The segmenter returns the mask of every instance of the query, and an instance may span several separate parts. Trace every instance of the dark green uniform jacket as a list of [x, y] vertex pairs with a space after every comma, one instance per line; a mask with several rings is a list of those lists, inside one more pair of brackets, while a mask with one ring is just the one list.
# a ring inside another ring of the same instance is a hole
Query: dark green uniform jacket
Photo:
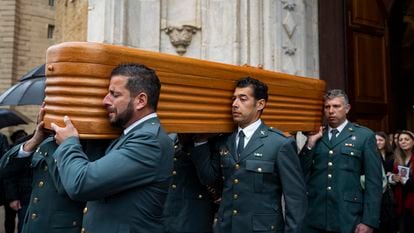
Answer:
[[[303, 167], [306, 177], [308, 192], [308, 209], [306, 219], [307, 226], [328, 231], [347, 233], [353, 232], [357, 224], [362, 223], [374, 227], [379, 227], [379, 221], [380, 207], [382, 192], [382, 179], [380, 155], [377, 150], [375, 136], [373, 132], [366, 128], [349, 122], [346, 126], [332, 143], [329, 142], [327, 129], [323, 134], [323, 136], [310, 151], [305, 145], [300, 155]], [[363, 190], [360, 184], [360, 176], [365, 174], [365, 190]]]
[[212, 228], [214, 215], [214, 208], [213, 200], [206, 186], [201, 184], [195, 167], [189, 156], [192, 149], [177, 142], [175, 146], [176, 152], [174, 158], [174, 169], [172, 173], [172, 178], [164, 211], [165, 219], [165, 232], [170, 233], [203, 233], [212, 232]]
[[[215, 228], [216, 232], [225, 233], [276, 232], [299, 233], [306, 209], [305, 184], [294, 140], [286, 137], [280, 132], [262, 124], [255, 132], [238, 159], [236, 155], [235, 133], [225, 139], [225, 143], [218, 147], [218, 153], [213, 160], [209, 160], [209, 145], [203, 145], [194, 148], [192, 158], [202, 174], [202, 181], [206, 184], [211, 184], [218, 178], [224, 180], [224, 187], [218, 215], [218, 220]], [[285, 197], [285, 218], [283, 215], [281, 199], [283, 193]]]
[[[12, 170], [17, 169], [9, 167], [16, 165], [15, 160], [26, 160], [32, 169], [33, 175], [32, 192], [22, 231], [24, 233], [79, 233], [81, 229], [82, 219], [82, 213], [85, 203], [71, 200], [66, 193], [61, 183], [55, 161], [52, 155], [58, 146], [53, 139], [53, 137], [49, 137], [41, 143], [31, 157], [25, 158], [13, 158], [19, 153], [20, 145], [17, 145], [10, 150], [2, 161], [2, 168], [8, 168]], [[94, 145], [90, 148], [95, 150], [100, 148]]]
[[140, 233], [144, 232], [159, 233], [163, 232], [162, 210], [168, 191], [169, 180], [172, 171], [174, 150], [172, 141], [161, 127], [158, 118], [151, 118], [133, 128], [130, 132], [112, 143], [103, 157], [93, 162], [89, 162], [82, 151], [77, 138], [73, 137], [67, 139], [59, 146], [54, 156], [57, 160], [60, 175], [63, 184], [69, 195], [74, 199], [88, 201], [83, 221], [83, 225], [85, 233]]

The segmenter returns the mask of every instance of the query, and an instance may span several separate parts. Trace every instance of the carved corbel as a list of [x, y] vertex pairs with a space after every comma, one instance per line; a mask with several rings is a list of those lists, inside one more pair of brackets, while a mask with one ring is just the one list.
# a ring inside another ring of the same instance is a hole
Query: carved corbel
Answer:
[[181, 25], [183, 26], [179, 27], [170, 26], [163, 29], [168, 36], [169, 36], [171, 44], [176, 48], [176, 50], [177, 54], [181, 55], [181, 56], [186, 53], [187, 49], [187, 48], [190, 44], [192, 40], [192, 36], [199, 30], [201, 30], [201, 28], [195, 26], [189, 25]]
[[283, 0], [281, 1], [283, 5], [283, 9], [285, 9], [289, 11], [294, 11], [296, 6], [296, 4], [294, 0]]

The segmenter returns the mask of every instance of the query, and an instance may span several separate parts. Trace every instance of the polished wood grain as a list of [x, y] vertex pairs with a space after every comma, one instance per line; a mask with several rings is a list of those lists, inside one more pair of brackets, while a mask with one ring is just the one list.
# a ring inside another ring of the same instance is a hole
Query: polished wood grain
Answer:
[[325, 90], [325, 81], [274, 72], [251, 67], [237, 66], [171, 55], [125, 47], [98, 43], [80, 42], [66, 42], [49, 48], [47, 52], [47, 66], [45, 127], [50, 128], [51, 122], [55, 122], [59, 125], [63, 125], [63, 115], [69, 115], [83, 138], [113, 138], [119, 134], [119, 130], [113, 128], [108, 124], [106, 112], [102, 106], [102, 99], [106, 95], [111, 70], [118, 64], [132, 62], [141, 63], [156, 70], [162, 84], [160, 99], [157, 112], [165, 129], [170, 132], [192, 133], [211, 132], [231, 132], [234, 127], [231, 116], [231, 99], [234, 88], [235, 81], [242, 77], [249, 76], [259, 79], [268, 85], [270, 94], [268, 103], [263, 115], [264, 121], [269, 125], [287, 132], [298, 131], [312, 131], [320, 125], [322, 116], [321, 108], [323, 102], [322, 97]]

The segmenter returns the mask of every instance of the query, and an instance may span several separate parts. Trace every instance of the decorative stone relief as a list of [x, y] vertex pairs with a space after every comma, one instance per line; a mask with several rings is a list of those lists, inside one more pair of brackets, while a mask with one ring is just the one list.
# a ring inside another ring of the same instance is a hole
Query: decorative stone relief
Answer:
[[297, 4], [293, 1], [295, 0], [282, 0], [283, 8], [283, 9], [287, 10], [287, 12], [286, 16], [283, 20], [283, 22], [282, 24], [285, 30], [289, 37], [290, 38], [292, 38], [293, 35], [297, 26], [297, 24], [293, 17], [291, 12], [295, 11], [296, 5]]
[[193, 34], [194, 34], [199, 30], [201, 30], [201, 28], [195, 26], [189, 25], [182, 25], [181, 27], [177, 27], [171, 26], [167, 27], [164, 29], [165, 33], [169, 36], [171, 44], [176, 48], [176, 50], [177, 54], [181, 55], [181, 56], [185, 54], [187, 50], [187, 48], [190, 44], [192, 40]]
[[296, 4], [294, 0], [283, 0], [281, 1], [283, 5], [283, 9], [289, 10], [290, 11], [294, 11], [294, 10], [296, 6]]
[[295, 54], [297, 50], [297, 48], [292, 48], [287, 46], [283, 46], [284, 54], [289, 55], [287, 56], [291, 56], [295, 55]]

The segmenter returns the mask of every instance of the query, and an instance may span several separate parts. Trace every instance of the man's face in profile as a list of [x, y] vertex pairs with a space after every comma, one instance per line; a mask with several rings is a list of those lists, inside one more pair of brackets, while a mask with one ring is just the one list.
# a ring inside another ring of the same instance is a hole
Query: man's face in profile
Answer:
[[103, 100], [103, 104], [106, 109], [108, 113], [108, 118], [110, 122], [113, 126], [124, 128], [131, 124], [131, 120], [134, 112], [133, 98], [131, 98], [129, 90], [125, 87], [128, 81], [128, 77], [120, 75], [112, 77], [110, 82], [109, 91]]

